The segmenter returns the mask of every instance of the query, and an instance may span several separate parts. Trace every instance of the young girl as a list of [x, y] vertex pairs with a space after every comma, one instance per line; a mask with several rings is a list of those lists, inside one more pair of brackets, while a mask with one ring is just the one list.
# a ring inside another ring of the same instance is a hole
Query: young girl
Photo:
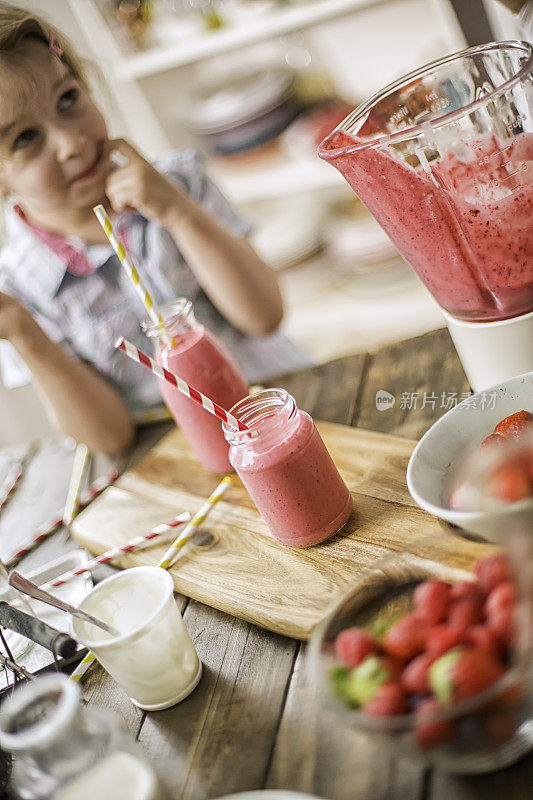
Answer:
[[236, 215], [203, 170], [201, 159], [192, 150], [168, 156], [154, 168], [125, 140], [109, 140], [104, 119], [91, 98], [81, 65], [67, 42], [41, 19], [0, 1], [0, 190], [8, 200], [7, 243], [0, 256], [0, 338], [8, 340], [31, 371], [32, 377], [59, 429], [96, 450], [112, 453], [127, 447], [133, 436], [132, 412], [160, 402], [156, 379], [113, 349], [116, 338], [122, 335], [147, 349], [138, 325], [146, 313], [91, 209], [101, 202], [114, 220], [156, 303], [161, 304], [183, 295], [193, 300], [197, 317], [230, 346], [250, 381], [291, 368], [302, 360], [293, 346], [280, 335], [264, 337], [278, 326], [282, 317], [282, 304], [276, 278], [244, 239], [249, 227]]

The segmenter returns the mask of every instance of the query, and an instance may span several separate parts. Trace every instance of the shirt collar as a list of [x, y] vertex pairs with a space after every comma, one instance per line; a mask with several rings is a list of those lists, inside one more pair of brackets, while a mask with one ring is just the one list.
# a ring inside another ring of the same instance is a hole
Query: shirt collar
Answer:
[[[7, 209], [6, 220], [8, 246], [12, 251], [9, 258], [5, 259], [2, 267], [8, 270], [12, 281], [19, 286], [22, 294], [32, 300], [36, 307], [41, 307], [43, 299], [50, 300], [56, 296], [69, 268], [69, 257], [82, 256], [89, 266], [88, 275], [93, 274], [115, 254], [110, 245], [87, 245], [80, 240], [73, 237], [66, 239], [42, 230], [34, 225], [12, 205]], [[141, 238], [143, 217], [137, 214], [121, 214], [113, 220], [115, 226], [125, 244], [128, 248]], [[48, 237], [53, 237], [55, 245], [58, 240], [68, 243], [72, 249], [68, 251], [52, 246]]]
[[[22, 220], [11, 207], [6, 215], [7, 238], [10, 257], [6, 258], [3, 267], [9, 272], [14, 284], [19, 286], [23, 296], [29, 296], [40, 308], [42, 299], [52, 299], [57, 293], [65, 275], [66, 267], [64, 261], [45, 245]], [[38, 272], [38, 280], [34, 274]]]
[[14, 205], [13, 210], [24, 225], [47, 247], [63, 262], [66, 270], [72, 274], [80, 277], [90, 274], [95, 271], [96, 267], [90, 263], [85, 254], [83, 244], [50, 232], [45, 230], [28, 220], [28, 219], [19, 205]]

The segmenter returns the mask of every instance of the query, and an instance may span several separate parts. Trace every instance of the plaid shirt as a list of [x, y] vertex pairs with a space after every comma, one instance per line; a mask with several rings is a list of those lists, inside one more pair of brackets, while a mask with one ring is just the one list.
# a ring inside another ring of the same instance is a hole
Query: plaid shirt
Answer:
[[[7, 228], [8, 240], [0, 255], [0, 289], [18, 299], [28, 308], [49, 337], [77, 357], [87, 361], [108, 378], [122, 394], [133, 412], [161, 403], [156, 378], [114, 349], [114, 342], [121, 335], [146, 351], [147, 342], [138, 325], [146, 313], [128, 276], [109, 245], [87, 245], [75, 238], [65, 239], [34, 228], [13, 208], [8, 211]], [[290, 341], [280, 334], [264, 337], [246, 336], [231, 325], [210, 302], [167, 230], [137, 214], [123, 214], [114, 221], [156, 304], [161, 305], [183, 295], [193, 301], [197, 318], [224, 341], [240, 363], [248, 380], [253, 382], [308, 364], [308, 360]], [[227, 201], [205, 173], [201, 157], [193, 150], [168, 155], [156, 163], [159, 170], [173, 181], [196, 202], [200, 204], [222, 225], [238, 236], [246, 236], [251, 227], [235, 213]], [[0, 363], [5, 385], [14, 386], [29, 382], [30, 374], [11, 347], [4, 342], [0, 352]]]

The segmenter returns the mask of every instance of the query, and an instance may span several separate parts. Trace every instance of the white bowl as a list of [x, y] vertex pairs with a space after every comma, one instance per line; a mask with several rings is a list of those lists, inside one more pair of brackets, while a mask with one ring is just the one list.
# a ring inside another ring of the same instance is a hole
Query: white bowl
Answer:
[[464, 458], [490, 434], [498, 422], [507, 416], [523, 409], [533, 412], [533, 372], [529, 372], [474, 394], [441, 417], [422, 437], [412, 454], [407, 469], [407, 484], [411, 495], [417, 504], [431, 514], [476, 535], [495, 542], [502, 525], [502, 515], [507, 520], [516, 515], [522, 516], [525, 507], [531, 512], [531, 501], [527, 500], [505, 507], [498, 511], [457, 511], [450, 508], [448, 502], [449, 495], [454, 488], [453, 481], [455, 471]]

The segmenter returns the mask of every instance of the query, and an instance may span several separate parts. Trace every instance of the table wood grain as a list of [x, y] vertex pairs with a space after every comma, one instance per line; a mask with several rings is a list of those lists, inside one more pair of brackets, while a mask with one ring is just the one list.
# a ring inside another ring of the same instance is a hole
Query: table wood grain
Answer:
[[[178, 603], [205, 669], [201, 682], [191, 696], [174, 708], [154, 713], [140, 712], [98, 665], [92, 667], [84, 682], [84, 695], [89, 704], [116, 712], [156, 766], [174, 798], [182, 800], [205, 800], [234, 792], [265, 788], [298, 790], [334, 800], [500, 800], [521, 800], [530, 797], [533, 778], [533, 755], [518, 764], [491, 776], [456, 778], [406, 760], [391, 758], [384, 748], [319, 710], [308, 669], [305, 645], [264, 630], [180, 596]], [[346, 357], [293, 374], [281, 376], [270, 385], [281, 385], [294, 395], [299, 406], [317, 418], [418, 439], [446, 410], [445, 405], [470, 390], [447, 331], [442, 330], [383, 348], [371, 354]], [[41, 447], [25, 480], [0, 517], [0, 546], [10, 550], [18, 527], [31, 528], [44, 505], [54, 511], [66, 495], [72, 454], [64, 442], [48, 442]], [[26, 559], [32, 566], [74, 545], [62, 530]], [[166, 423], [141, 431], [135, 450], [120, 466], [136, 462], [170, 427]], [[376, 404], [376, 393], [382, 390], [391, 393], [395, 402], [384, 410]], [[13, 451], [3, 451], [0, 460], [0, 481], [8, 468]], [[35, 511], [30, 500], [39, 486]]]

